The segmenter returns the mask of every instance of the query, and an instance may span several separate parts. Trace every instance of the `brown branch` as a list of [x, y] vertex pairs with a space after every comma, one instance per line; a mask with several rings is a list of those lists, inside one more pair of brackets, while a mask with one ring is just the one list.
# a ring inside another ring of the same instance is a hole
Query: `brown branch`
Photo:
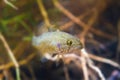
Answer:
[[87, 25], [83, 23], [80, 19], [76, 18], [75, 16], [62, 6], [58, 1], [59, 0], [53, 0], [54, 5], [59, 9], [69, 18], [74, 22], [83, 28], [87, 26]]
[[45, 22], [45, 23], [48, 28], [51, 24], [50, 23], [50, 19], [49, 21], [48, 15], [43, 4], [42, 0], [37, 0], [38, 5], [40, 10]]
[[[53, 0], [54, 5], [59, 9], [69, 18], [75, 23], [82, 27], [84, 30], [86, 27], [90, 27], [89, 26], [76, 17], [62, 6], [58, 1], [59, 0]], [[110, 39], [114, 36], [112, 36], [103, 32], [99, 30], [97, 30], [93, 28], [91, 28], [91, 31], [96, 34], [103, 37]]]
[[93, 14], [91, 19], [90, 17], [90, 21], [89, 19], [88, 24], [89, 26], [85, 28], [81, 34], [80, 33], [80, 37], [85, 37], [85, 36], [87, 33], [92, 27], [92, 26], [94, 23], [97, 17], [97, 13], [95, 9], [94, 8]]
[[91, 59], [101, 62], [109, 64], [120, 69], [120, 65], [117, 63], [111, 60], [97, 56], [96, 56], [92, 54], [88, 54]]
[[[71, 27], [74, 23], [73, 21], [70, 21], [60, 26], [60, 30], [65, 30]], [[85, 12], [79, 16], [77, 17], [82, 20], [83, 18], [91, 12], [94, 10], [92, 9], [93, 10], [89, 10]]]
[[[33, 52], [32, 54], [27, 57], [27, 58], [22, 60], [18, 62], [20, 66], [23, 65], [27, 64], [29, 61], [35, 57], [35, 54]], [[3, 65], [0, 65], [0, 70], [7, 69], [8, 69], [14, 66], [15, 65], [11, 62], [8, 63]]]

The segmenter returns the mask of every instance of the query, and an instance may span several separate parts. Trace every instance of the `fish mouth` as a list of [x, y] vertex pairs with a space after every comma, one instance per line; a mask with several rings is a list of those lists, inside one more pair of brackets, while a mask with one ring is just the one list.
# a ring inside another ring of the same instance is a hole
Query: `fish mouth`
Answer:
[[53, 57], [48, 53], [45, 54], [45, 55], [41, 57], [40, 61], [43, 63], [47, 62]]
[[58, 55], [59, 54], [55, 53], [51, 55], [50, 53], [46, 53], [43, 57], [41, 57], [40, 61], [43, 63], [50, 61], [48, 60], [55, 61], [56, 61], [57, 57], [58, 59]]

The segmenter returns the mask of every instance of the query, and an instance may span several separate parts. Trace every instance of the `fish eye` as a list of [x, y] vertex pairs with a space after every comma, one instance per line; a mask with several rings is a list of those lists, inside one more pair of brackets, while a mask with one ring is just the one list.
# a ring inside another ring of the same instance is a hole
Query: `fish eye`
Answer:
[[71, 46], [73, 42], [71, 40], [67, 40], [67, 42], [66, 42], [68, 46]]

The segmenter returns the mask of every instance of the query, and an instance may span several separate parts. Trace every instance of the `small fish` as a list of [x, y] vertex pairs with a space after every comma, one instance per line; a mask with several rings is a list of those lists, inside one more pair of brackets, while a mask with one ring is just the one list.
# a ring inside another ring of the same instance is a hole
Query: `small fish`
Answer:
[[50, 57], [54, 56], [61, 51], [61, 52], [68, 51], [76, 49], [81, 49], [83, 48], [82, 44], [79, 39], [79, 38], [76, 37], [72, 35], [65, 32], [59, 31], [55, 31], [53, 32], [46, 32], [41, 35], [37, 36], [33, 36], [32, 43], [33, 46], [37, 49], [40, 54], [40, 55], [42, 58], [46, 57], [46, 53], [47, 55], [48, 56], [52, 56]]

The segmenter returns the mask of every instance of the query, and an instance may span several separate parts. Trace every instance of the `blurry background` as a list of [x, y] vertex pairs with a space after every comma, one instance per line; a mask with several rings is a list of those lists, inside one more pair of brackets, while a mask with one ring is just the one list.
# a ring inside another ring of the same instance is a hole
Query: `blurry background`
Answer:
[[[59, 0], [58, 4], [53, 2], [56, 0], [42, 0], [44, 6], [48, 15], [49, 20], [50, 24], [57, 26], [57, 28], [63, 31], [65, 31], [71, 34], [79, 37], [84, 42], [87, 51], [92, 53], [95, 55], [101, 56], [107, 58], [108, 58], [117, 62], [120, 64], [120, 1], [118, 0]], [[62, 70], [62, 66], [54, 67], [56, 66], [50, 66], [48, 65], [52, 63], [40, 64], [39, 58], [36, 59], [36, 53], [31, 45], [31, 37], [33, 34], [38, 32], [40, 34], [46, 31], [47, 30], [43, 30], [46, 26], [50, 28], [50, 25], [46, 24], [44, 15], [41, 12], [41, 7], [39, 3], [39, 0], [7, 0], [10, 2], [18, 8], [17, 10], [13, 8], [9, 5], [4, 2], [4, 0], [0, 0], [0, 32], [3, 34], [7, 41], [17, 60], [21, 61], [20, 68], [21, 72], [22, 80], [41, 80], [39, 79], [48, 80], [63, 80], [64, 78], [64, 73]], [[1, 41], [0, 41], [0, 79], [3, 80], [6, 76], [10, 79], [8, 80], [13, 80], [15, 77], [15, 73], [14, 66], [9, 65], [11, 61], [7, 54], [6, 50], [3, 46]], [[115, 69], [118, 73], [120, 71], [119, 70], [109, 65], [97, 62], [96, 61], [96, 65], [102, 70], [105, 77], [109, 78], [114, 71]], [[82, 80], [82, 77], [80, 77], [80, 72], [78, 72], [76, 67], [72, 63], [70, 67], [69, 65], [69, 73], [71, 77], [69, 78], [72, 80], [77, 80], [81, 78]], [[1, 67], [3, 64], [5, 67], [5, 69]], [[60, 8], [65, 8], [63, 9]], [[119, 78], [120, 80], [120, 75]]]

